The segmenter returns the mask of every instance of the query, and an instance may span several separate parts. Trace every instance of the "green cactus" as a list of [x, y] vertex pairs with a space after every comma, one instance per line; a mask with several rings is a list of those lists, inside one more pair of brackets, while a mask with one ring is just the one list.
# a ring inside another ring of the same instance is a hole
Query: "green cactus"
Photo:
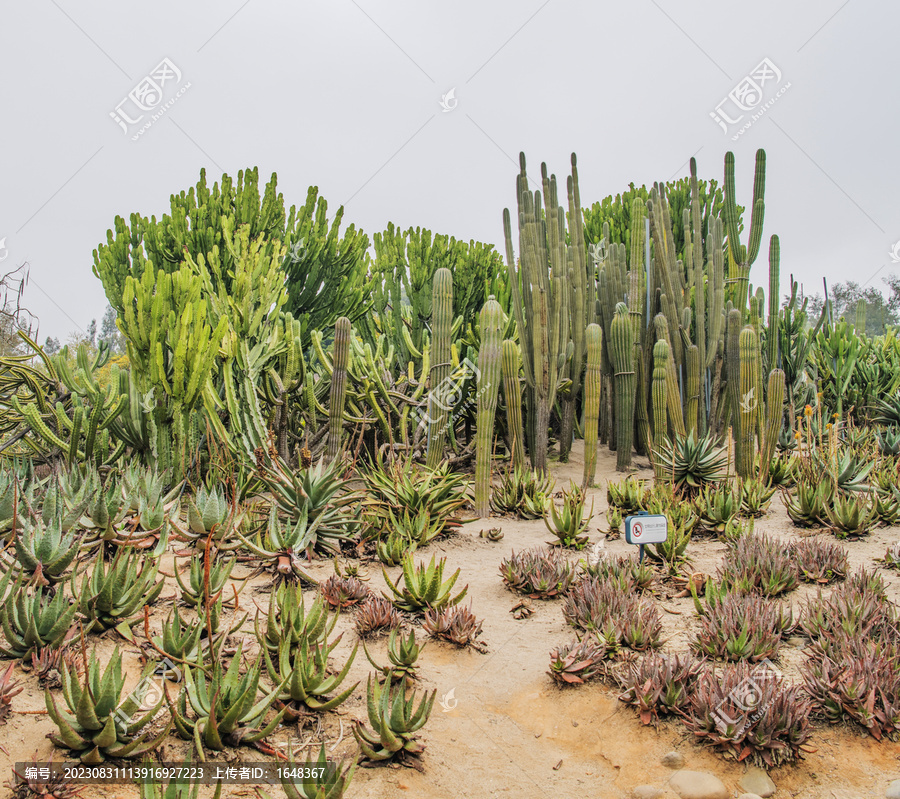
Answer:
[[723, 216], [727, 234], [729, 263], [733, 271], [729, 279], [736, 287], [731, 297], [734, 307], [741, 313], [742, 323], [747, 305], [750, 270], [757, 257], [760, 248], [765, 211], [765, 178], [766, 156], [764, 149], [759, 149], [756, 154], [756, 159], [750, 227], [747, 246], [740, 243], [740, 210], [736, 201], [734, 169], [734, 154], [727, 151], [725, 159], [724, 196]]
[[335, 335], [332, 359], [332, 374], [329, 403], [329, 429], [326, 450], [326, 462], [330, 463], [340, 453], [343, 428], [343, 423], [351, 331], [351, 323], [347, 317], [340, 317], [335, 324]]
[[518, 344], [512, 340], [508, 339], [503, 342], [502, 349], [502, 369], [504, 396], [506, 407], [508, 434], [510, 440], [512, 465], [516, 469], [524, 469], [525, 460], [524, 455], [524, 436], [522, 418], [521, 394], [519, 381], [520, 357]]
[[701, 376], [699, 348], [697, 344], [691, 344], [686, 350], [685, 410], [686, 420], [687, 433], [696, 432], [698, 427], [698, 418], [700, 414], [700, 404]]
[[766, 331], [767, 335], [767, 344], [768, 366], [770, 370], [780, 367], [779, 336], [780, 267], [780, 243], [777, 235], [772, 235], [770, 239], [769, 252], [769, 283], [768, 314]]
[[739, 334], [739, 422], [737, 440], [736, 466], [738, 474], [744, 479], [752, 477], [755, 452], [755, 433], [757, 425], [757, 409], [760, 399], [757, 394], [759, 379], [759, 349], [757, 336], [751, 325], [747, 325]]
[[783, 425], [783, 410], [785, 395], [785, 373], [780, 369], [773, 369], [769, 374], [766, 398], [766, 422], [760, 454], [760, 478], [761, 482], [767, 482], [769, 469]]
[[651, 393], [652, 397], [654, 437], [653, 460], [657, 477], [662, 477], [665, 472], [665, 464], [660, 462], [658, 454], [663, 450], [667, 437], [667, 366], [669, 358], [669, 347], [665, 340], [659, 339], [654, 346], [653, 355], [653, 369]]
[[855, 332], [862, 337], [866, 332], [866, 318], [867, 304], [865, 299], [860, 298], [857, 303], [856, 307], [855, 324]]
[[500, 378], [501, 343], [504, 314], [498, 302], [491, 296], [481, 310], [480, 319], [481, 346], [478, 357], [477, 425], [476, 434], [475, 499], [475, 513], [479, 518], [490, 514], [491, 475], [491, 463], [494, 435], [494, 423]]
[[617, 303], [611, 327], [610, 355], [614, 371], [615, 395], [617, 471], [626, 471], [631, 464], [635, 392], [634, 388], [635, 378], [633, 354], [633, 327], [628, 315], [628, 309], [625, 303]]
[[426, 461], [429, 468], [436, 468], [443, 458], [448, 412], [445, 402], [444, 390], [451, 370], [451, 338], [453, 287], [452, 273], [447, 268], [440, 268], [435, 273], [433, 283], [432, 316], [432, 360], [428, 401], [428, 440]]
[[586, 330], [587, 363], [584, 381], [584, 473], [582, 485], [583, 491], [593, 484], [596, 472], [598, 429], [601, 396], [602, 374], [601, 364], [602, 354], [602, 329], [597, 323], [591, 323]]
[[512, 304], [518, 328], [526, 383], [529, 389], [529, 441], [533, 469], [546, 474], [550, 413], [555, 401], [560, 376], [574, 346], [569, 339], [569, 293], [567, 289], [565, 210], [557, 203], [556, 177], [547, 175], [546, 165], [542, 165], [542, 192], [530, 193], [524, 153], [521, 153], [517, 189], [520, 254], [520, 269], [516, 269], [509, 209], [504, 209], [503, 219]]

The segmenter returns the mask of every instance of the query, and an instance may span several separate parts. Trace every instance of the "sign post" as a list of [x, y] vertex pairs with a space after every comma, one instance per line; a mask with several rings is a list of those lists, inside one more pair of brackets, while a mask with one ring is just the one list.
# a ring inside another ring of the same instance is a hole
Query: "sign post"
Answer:
[[640, 546], [640, 562], [643, 562], [645, 544], [654, 543], [662, 543], [667, 540], [668, 530], [668, 521], [666, 515], [652, 515], [645, 511], [641, 511], [624, 519], [626, 543]]

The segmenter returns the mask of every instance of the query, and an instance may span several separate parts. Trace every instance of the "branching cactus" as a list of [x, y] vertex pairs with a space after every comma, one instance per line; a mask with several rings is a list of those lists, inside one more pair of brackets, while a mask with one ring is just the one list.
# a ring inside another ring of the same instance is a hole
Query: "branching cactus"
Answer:
[[617, 456], [617, 471], [626, 471], [631, 464], [633, 432], [633, 421], [635, 394], [634, 387], [635, 378], [633, 358], [633, 330], [625, 303], [617, 303], [611, 326], [610, 355], [614, 371], [615, 393], [615, 413], [617, 428], [616, 436]]
[[585, 490], [594, 483], [596, 473], [598, 430], [602, 380], [602, 329], [598, 324], [593, 323], [587, 326], [586, 335], [587, 364], [584, 382], [584, 473], [582, 487]]
[[340, 453], [343, 428], [343, 421], [347, 381], [347, 369], [349, 357], [351, 330], [351, 324], [349, 319], [345, 317], [340, 317], [335, 324], [335, 335], [332, 360], [332, 375], [329, 401], [329, 427], [326, 452], [326, 461], [330, 463]]
[[765, 151], [761, 149], [756, 152], [756, 159], [750, 227], [747, 246], [740, 243], [740, 210], [736, 200], [734, 169], [734, 153], [728, 152], [725, 157], [724, 197], [723, 214], [728, 243], [729, 262], [738, 273], [730, 276], [737, 287], [735, 295], [731, 297], [735, 308], [740, 312], [743, 320], [747, 305], [750, 269], [757, 257], [760, 248], [765, 211], [765, 178], [766, 156]]
[[494, 425], [500, 376], [501, 343], [504, 314], [498, 302], [491, 296], [481, 310], [480, 321], [481, 346], [478, 358], [478, 376], [475, 487], [475, 513], [481, 518], [490, 514], [491, 476], [491, 463], [494, 435]]
[[519, 381], [520, 357], [518, 344], [512, 340], [508, 339], [503, 342], [502, 349], [502, 370], [504, 394], [506, 406], [508, 432], [511, 449], [511, 457], [514, 469], [521, 470], [525, 469], [524, 448], [524, 433], [522, 417], [521, 391]]
[[446, 405], [446, 382], [450, 374], [451, 366], [451, 331], [452, 323], [453, 283], [452, 274], [449, 269], [441, 268], [435, 273], [433, 282], [432, 325], [433, 338], [431, 351], [432, 363], [430, 379], [430, 392], [428, 396], [428, 428], [427, 465], [431, 468], [437, 467], [442, 460], [448, 420], [448, 409]]

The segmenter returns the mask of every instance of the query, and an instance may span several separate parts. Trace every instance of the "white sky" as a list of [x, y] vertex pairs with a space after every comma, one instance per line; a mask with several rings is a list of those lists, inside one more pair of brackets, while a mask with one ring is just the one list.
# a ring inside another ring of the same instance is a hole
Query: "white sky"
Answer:
[[[25, 302], [41, 319], [41, 334], [61, 337], [101, 316], [106, 305], [100, 282], [91, 273], [92, 253], [117, 215], [166, 212], [169, 195], [194, 185], [203, 166], [211, 180], [254, 164], [266, 178], [275, 170], [287, 203], [302, 204], [308, 185], [317, 184], [332, 210], [345, 203], [345, 217], [371, 235], [392, 222], [502, 245], [501, 209], [514, 203], [518, 151], [525, 150], [534, 176], [543, 160], [558, 176], [567, 173], [569, 152], [577, 152], [584, 206], [628, 186], [687, 174], [686, 161], [696, 153], [701, 176], [721, 179], [724, 152], [736, 151], [739, 200], [746, 205], [752, 186], [753, 153], [760, 146], [768, 151], [766, 238], [778, 232], [782, 247], [782, 294], [792, 271], [810, 292], [821, 291], [821, 279], [880, 283], [894, 266], [888, 254], [899, 235], [896, 156], [900, 54], [896, 45], [900, 6], [874, 0], [719, 3], [682, 0], [636, 0], [620, 3], [555, 0], [424, 1], [352, 0], [288, 3], [269, 0], [136, 4], [104, 0], [85, 4], [63, 0], [5, 1], [0, 8], [4, 44], [0, 50], [2, 124], [0, 226], [2, 269], [29, 262], [32, 278]], [[190, 88], [135, 142], [110, 117], [110, 111], [165, 57], [177, 65]], [[764, 57], [776, 64], [783, 77], [764, 86], [766, 96], [790, 82], [790, 89], [736, 142], [710, 119], [710, 112]], [[458, 105], [443, 113], [440, 97], [454, 87]], [[750, 278], [765, 283], [765, 247]]]

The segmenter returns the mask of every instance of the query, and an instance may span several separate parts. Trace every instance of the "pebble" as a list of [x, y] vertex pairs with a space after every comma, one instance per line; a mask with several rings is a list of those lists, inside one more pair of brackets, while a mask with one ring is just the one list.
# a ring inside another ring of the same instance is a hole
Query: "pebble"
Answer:
[[674, 773], [669, 782], [669, 787], [682, 799], [730, 799], [730, 794], [723, 783], [715, 776], [707, 773], [687, 770], [682, 770]]
[[659, 799], [662, 795], [662, 791], [657, 787], [649, 785], [640, 785], [633, 788], [631, 795], [632, 799]]
[[685, 764], [685, 759], [683, 755], [676, 751], [672, 751], [663, 756], [662, 761], [663, 765], [674, 770], [678, 770], [683, 768]]
[[886, 799], [900, 799], [900, 780], [895, 780], [891, 782], [886, 791]]
[[744, 793], [737, 799], [763, 799], [759, 795], [751, 793]]
[[776, 786], [765, 771], [758, 767], [750, 767], [739, 781], [740, 787], [745, 791], [752, 794], [756, 794], [765, 799], [772, 796], [776, 790]]
[[787, 645], [792, 646], [798, 648], [804, 648], [808, 645], [808, 641], [804, 638], [799, 636], [792, 636], [788, 637], [786, 641]]

